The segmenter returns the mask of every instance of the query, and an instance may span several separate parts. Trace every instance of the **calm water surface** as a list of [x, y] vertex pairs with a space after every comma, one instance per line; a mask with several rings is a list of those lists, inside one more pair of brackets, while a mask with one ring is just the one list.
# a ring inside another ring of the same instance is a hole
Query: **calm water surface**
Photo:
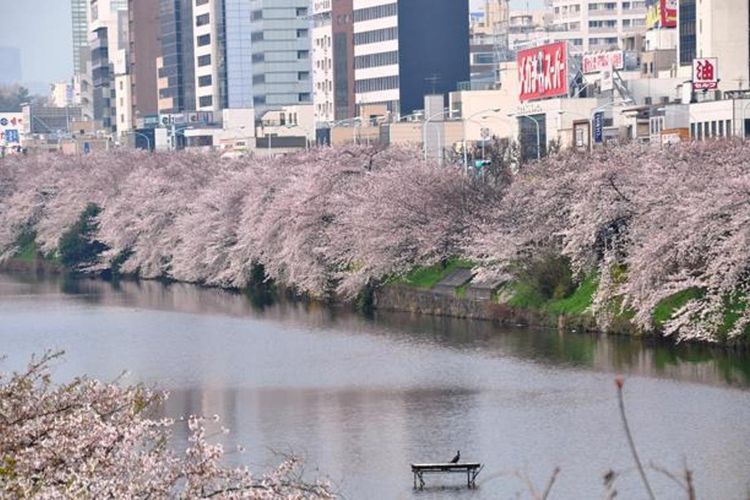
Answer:
[[[625, 473], [617, 483], [621, 498], [644, 498], [619, 423], [612, 374], [625, 373], [627, 405], [637, 444], [644, 459], [679, 472], [685, 462], [693, 469], [700, 498], [747, 499], [750, 492], [750, 359], [694, 346], [675, 348], [629, 340], [501, 328], [488, 323], [384, 313], [372, 319], [311, 305], [280, 303], [259, 310], [243, 295], [179, 284], [79, 281], [0, 274], [0, 350], [7, 355], [3, 369], [20, 368], [31, 354], [48, 349], [65, 349], [65, 360], [55, 366], [55, 376], [63, 378], [82, 373], [109, 379], [128, 369], [127, 381], [153, 383], [172, 392], [164, 412], [174, 417], [191, 414], [220, 415], [232, 434], [221, 438], [230, 450], [241, 444], [247, 452], [230, 454], [229, 459], [260, 469], [278, 460], [277, 452], [294, 452], [305, 457], [307, 474], [330, 478], [345, 499], [511, 498], [529, 496], [517, 474], [525, 474], [540, 488], [556, 465], [562, 467], [552, 498], [602, 498], [601, 475], [611, 468]], [[458, 448], [465, 459], [486, 463], [476, 491], [458, 488], [460, 477], [430, 477], [425, 492], [413, 492], [409, 462], [449, 460]], [[668, 479], [650, 472], [659, 499], [683, 497]]]

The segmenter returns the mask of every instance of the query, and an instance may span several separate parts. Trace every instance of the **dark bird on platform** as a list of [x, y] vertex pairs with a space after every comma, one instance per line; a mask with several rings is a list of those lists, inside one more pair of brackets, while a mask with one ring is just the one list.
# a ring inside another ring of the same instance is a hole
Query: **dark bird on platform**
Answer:
[[460, 459], [460, 449], [450, 462], [451, 463], [458, 463]]

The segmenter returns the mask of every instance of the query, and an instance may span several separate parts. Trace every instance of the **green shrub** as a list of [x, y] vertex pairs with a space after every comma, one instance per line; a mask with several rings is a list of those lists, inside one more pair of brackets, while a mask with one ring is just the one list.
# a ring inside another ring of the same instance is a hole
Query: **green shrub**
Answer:
[[96, 262], [98, 255], [107, 249], [106, 245], [94, 239], [94, 235], [97, 229], [96, 216], [102, 211], [97, 205], [90, 203], [86, 207], [78, 219], [61, 237], [58, 244], [58, 252], [61, 263], [66, 267], [70, 269], [75, 269]]

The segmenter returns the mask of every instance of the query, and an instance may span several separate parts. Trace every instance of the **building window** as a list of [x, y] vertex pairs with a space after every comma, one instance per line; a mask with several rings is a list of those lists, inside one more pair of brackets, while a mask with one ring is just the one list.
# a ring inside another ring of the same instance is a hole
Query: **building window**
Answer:
[[265, 83], [265, 74], [261, 74], [257, 75], [254, 75], [252, 80], [253, 82], [253, 84], [258, 84]]
[[197, 45], [200, 47], [208, 45], [211, 43], [211, 38], [210, 34], [204, 34], [206, 35], [202, 35], [197, 38]]
[[357, 22], [365, 21], [387, 17], [396, 16], [398, 13], [398, 6], [395, 2], [390, 4], [354, 10], [354, 21]]
[[212, 76], [210, 75], [206, 75], [202, 76], [199, 76], [198, 81], [199, 88], [200, 87], [204, 87], [211, 86], [212, 84]]
[[300, 59], [308, 59], [309, 57], [309, 51], [307, 50], [301, 50], [297, 51], [297, 58]]
[[251, 41], [255, 42], [264, 40], [264, 35], [262, 31], [256, 31], [251, 34]]
[[298, 17], [302, 17], [307, 16], [308, 12], [308, 9], [305, 7], [299, 7], [297, 8], [296, 9], [296, 16]]
[[256, 63], [261, 62], [263, 62], [265, 59], [265, 54], [263, 53], [254, 53], [252, 56], [252, 62]]
[[354, 45], [361, 45], [386, 41], [390, 40], [394, 40], [398, 38], [398, 29], [395, 27], [391, 27], [382, 29], [358, 33], [354, 33]]
[[299, 72], [298, 73], [298, 81], [308, 81], [310, 78], [310, 73], [307, 71], [301, 71]]
[[253, 97], [254, 106], [255, 105], [262, 105], [266, 103], [266, 100], [265, 95], [257, 95]]
[[399, 88], [399, 76], [388, 76], [386, 77], [374, 78], [355, 81], [355, 92], [359, 93], [368, 92], [372, 92]]
[[354, 65], [356, 69], [375, 67], [398, 64], [398, 51], [394, 51], [392, 52], [380, 53], [358, 56], [355, 57]]
[[210, 17], [208, 13], [204, 14], [203, 14], [196, 17], [196, 26], [203, 26], [209, 24], [210, 20]]
[[198, 66], [200, 67], [207, 66], [211, 64], [211, 56], [212, 55], [208, 54], [207, 55], [203, 55], [198, 57]]
[[263, 11], [261, 10], [255, 10], [251, 12], [251, 21], [255, 21], [263, 19]]
[[210, 1], [208, 0], [196, 0], [195, 2], [195, 6], [199, 6], [207, 4]]
[[208, 95], [210, 96], [201, 96], [199, 99], [199, 106], [202, 107], [207, 107], [212, 106], [212, 96]]
[[307, 38], [308, 36], [308, 29], [297, 29], [296, 34], [297, 34], [297, 38]]
[[299, 102], [309, 102], [311, 101], [311, 97], [310, 93], [306, 93], [300, 93], [298, 94], [298, 98]]

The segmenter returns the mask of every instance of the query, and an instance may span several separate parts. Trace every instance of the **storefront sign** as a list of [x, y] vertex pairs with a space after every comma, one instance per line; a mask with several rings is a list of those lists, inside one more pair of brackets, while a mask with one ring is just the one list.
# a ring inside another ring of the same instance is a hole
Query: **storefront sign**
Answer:
[[557, 42], [519, 51], [517, 57], [518, 72], [520, 87], [520, 100], [524, 101], [566, 95], [568, 90], [567, 42]]
[[705, 89], [716, 89], [718, 86], [718, 58], [699, 58], [693, 60], [693, 83], [692, 85], [694, 90]]
[[582, 70], [584, 74], [589, 74], [598, 73], [610, 67], [615, 70], [620, 70], [624, 69], [624, 55], [622, 50], [617, 50], [590, 54], [586, 54], [582, 56]]

